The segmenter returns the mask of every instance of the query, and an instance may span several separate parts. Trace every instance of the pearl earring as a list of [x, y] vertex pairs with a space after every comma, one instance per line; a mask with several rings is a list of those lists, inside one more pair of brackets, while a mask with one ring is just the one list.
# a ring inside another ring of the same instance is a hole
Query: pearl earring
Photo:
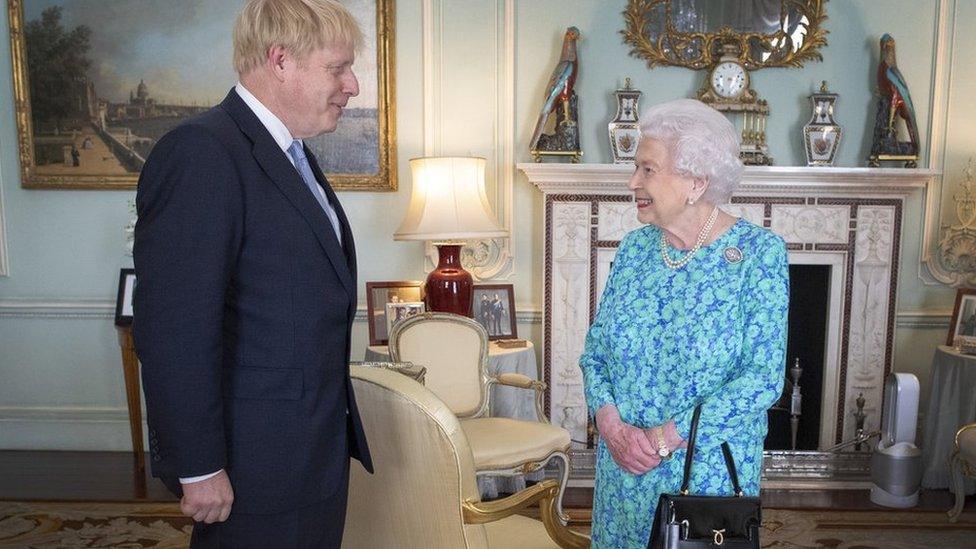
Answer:
[[690, 205], [694, 205], [695, 201], [694, 199], [690, 198], [687, 199], [687, 204]]

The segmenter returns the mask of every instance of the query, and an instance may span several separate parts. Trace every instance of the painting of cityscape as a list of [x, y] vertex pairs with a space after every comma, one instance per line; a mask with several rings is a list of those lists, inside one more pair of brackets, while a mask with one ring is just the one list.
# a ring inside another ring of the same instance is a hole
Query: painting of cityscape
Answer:
[[[244, 0], [99, 0], [8, 0], [14, 63], [14, 83], [21, 156], [23, 186], [55, 188], [132, 188], [154, 143], [181, 122], [218, 104], [238, 80], [232, 65], [232, 27]], [[360, 95], [351, 100], [336, 131], [307, 141], [335, 188], [347, 190], [392, 190], [396, 189], [392, 82], [393, 0], [348, 0], [343, 3], [353, 13], [364, 32], [366, 44], [358, 53], [354, 69], [360, 81]]]

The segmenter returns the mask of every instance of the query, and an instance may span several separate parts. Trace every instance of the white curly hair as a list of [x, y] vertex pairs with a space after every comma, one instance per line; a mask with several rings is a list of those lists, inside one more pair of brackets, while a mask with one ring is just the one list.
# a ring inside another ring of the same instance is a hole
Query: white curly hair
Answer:
[[679, 99], [652, 106], [644, 111], [640, 120], [640, 130], [643, 137], [658, 139], [665, 143], [671, 153], [673, 170], [676, 174], [708, 181], [708, 186], [701, 198], [715, 205], [727, 204], [740, 182], [744, 167], [739, 157], [740, 142], [738, 133], [730, 121], [719, 112], [699, 101], [691, 99]]

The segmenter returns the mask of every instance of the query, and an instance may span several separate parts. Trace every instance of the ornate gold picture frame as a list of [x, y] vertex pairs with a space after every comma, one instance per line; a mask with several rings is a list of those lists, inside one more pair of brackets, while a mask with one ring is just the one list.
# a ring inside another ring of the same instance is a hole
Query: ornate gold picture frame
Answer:
[[[24, 0], [7, 0], [22, 186], [26, 188], [71, 189], [135, 189], [142, 163], [157, 140], [181, 121], [219, 103], [238, 78], [232, 67], [231, 33], [240, 0], [184, 0], [178, 9], [164, 2], [154, 3], [150, 14], [145, 3], [132, 0], [129, 9], [114, 3], [78, 3], [67, 0], [47, 2], [45, 8]], [[365, 46], [358, 54], [354, 68], [360, 81], [360, 95], [350, 101], [336, 132], [307, 140], [335, 190], [390, 191], [397, 190], [395, 112], [395, 0], [351, 0], [344, 2], [365, 33]]]

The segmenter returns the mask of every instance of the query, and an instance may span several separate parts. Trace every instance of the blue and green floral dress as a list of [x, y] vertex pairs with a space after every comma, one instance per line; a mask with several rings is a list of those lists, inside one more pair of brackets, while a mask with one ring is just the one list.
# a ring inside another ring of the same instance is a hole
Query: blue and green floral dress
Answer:
[[[628, 234], [621, 242], [580, 362], [584, 376], [586, 398], [591, 414], [607, 404], [615, 404], [624, 422], [646, 429], [674, 418], [679, 435], [687, 439], [694, 406], [702, 403], [691, 487], [692, 494], [728, 495], [733, 492], [720, 447], [725, 440], [730, 444], [744, 493], [758, 496], [764, 438], [767, 431], [766, 411], [781, 394], [784, 378], [789, 287], [787, 251], [783, 240], [769, 231], [740, 219], [713, 243], [699, 250], [690, 263], [674, 271], [666, 267], [660, 255], [660, 229], [649, 224]], [[644, 475], [632, 475], [618, 466], [601, 439], [598, 445], [592, 536], [594, 548], [646, 548], [659, 495], [679, 491], [685, 450], [678, 450], [673, 458]], [[675, 260], [683, 252], [668, 248]]]

